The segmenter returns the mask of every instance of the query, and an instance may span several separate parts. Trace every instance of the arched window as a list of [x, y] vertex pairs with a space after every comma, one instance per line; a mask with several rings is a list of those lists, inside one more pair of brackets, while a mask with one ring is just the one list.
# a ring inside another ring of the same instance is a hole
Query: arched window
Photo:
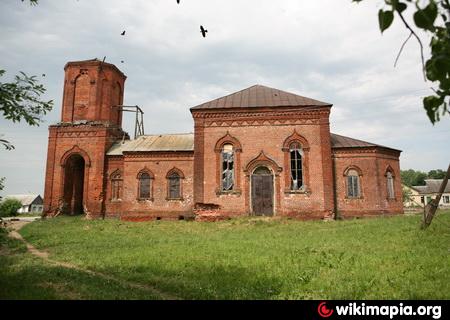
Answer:
[[122, 196], [123, 181], [121, 173], [118, 171], [114, 173], [113, 173], [111, 177], [111, 184], [112, 188], [111, 199], [114, 200], [120, 200]]
[[234, 150], [233, 145], [229, 144], [225, 144], [222, 149], [222, 183], [221, 187], [222, 191], [229, 191], [233, 190], [234, 186]]
[[181, 179], [179, 174], [175, 172], [172, 172], [168, 177], [168, 199], [180, 199], [181, 197]]
[[301, 146], [298, 142], [294, 142], [289, 145], [290, 159], [290, 180], [291, 178], [290, 189], [293, 190], [300, 190], [303, 185], [303, 169], [302, 171], [303, 152]]
[[388, 199], [393, 199], [395, 198], [394, 185], [394, 178], [392, 172], [388, 171], [386, 174], [387, 182], [387, 191]]
[[146, 172], [141, 172], [138, 178], [139, 182], [139, 199], [150, 199], [151, 197], [151, 178], [150, 174]]
[[361, 197], [360, 179], [358, 171], [354, 169], [349, 169], [351, 170], [348, 170], [346, 175], [347, 181], [347, 197], [352, 198], [357, 198]]

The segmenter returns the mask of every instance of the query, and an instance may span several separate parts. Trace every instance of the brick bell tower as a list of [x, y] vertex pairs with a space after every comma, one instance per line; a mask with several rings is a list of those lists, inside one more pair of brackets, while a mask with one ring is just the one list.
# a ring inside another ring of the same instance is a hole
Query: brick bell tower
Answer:
[[69, 62], [64, 66], [65, 73], [61, 120], [58, 124], [49, 126], [49, 137], [46, 170], [44, 204], [44, 214], [50, 216], [61, 214], [85, 214], [89, 217], [97, 217], [102, 215], [104, 211], [105, 177], [105, 154], [114, 142], [128, 136], [122, 129], [122, 113], [117, 106], [123, 104], [124, 85], [126, 77], [115, 65], [95, 60]]

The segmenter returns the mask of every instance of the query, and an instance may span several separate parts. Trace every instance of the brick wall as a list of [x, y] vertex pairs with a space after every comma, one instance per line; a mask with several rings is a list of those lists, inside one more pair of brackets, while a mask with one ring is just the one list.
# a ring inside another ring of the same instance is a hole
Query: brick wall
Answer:
[[[356, 148], [341, 150], [333, 150], [336, 172], [336, 186], [337, 206], [339, 214], [343, 217], [369, 215], [387, 213], [385, 214], [403, 213], [402, 193], [401, 186], [399, 160], [399, 152], [387, 152], [374, 147], [372, 148]], [[359, 168], [362, 174], [360, 177], [361, 197], [356, 199], [347, 197], [345, 170], [350, 167], [354, 167]], [[395, 177], [394, 182], [395, 199], [388, 199], [387, 192], [387, 179], [385, 175], [389, 165], [392, 169]]]
[[[123, 218], [133, 218], [140, 217], [155, 218], [160, 217], [165, 219], [169, 218], [176, 219], [182, 216], [184, 217], [192, 214], [193, 200], [193, 152], [153, 152], [149, 153], [128, 154], [120, 157], [108, 157], [106, 167], [106, 177], [107, 175], [106, 189], [105, 208], [108, 216], [119, 216]], [[176, 200], [168, 200], [168, 181], [166, 177], [168, 172], [175, 168], [182, 174], [181, 183], [181, 187], [182, 199]], [[151, 199], [145, 200], [140, 200], [138, 195], [139, 173], [145, 171], [151, 175]], [[123, 194], [120, 200], [112, 200], [111, 193], [112, 189], [110, 176], [117, 170], [120, 170], [123, 178]]]
[[[275, 188], [274, 203], [275, 215], [289, 215], [307, 218], [313, 216], [321, 217], [333, 210], [332, 176], [330, 138], [328, 120], [329, 108], [305, 109], [292, 109], [278, 110], [273, 115], [273, 110], [255, 110], [245, 110], [240, 113], [235, 111], [211, 114], [205, 113], [193, 112], [196, 128], [201, 126], [203, 137], [202, 143], [196, 141], [195, 155], [201, 155], [203, 164], [195, 167], [195, 190], [203, 193], [195, 197], [202, 202], [220, 205], [221, 213], [226, 213], [230, 215], [248, 215], [252, 210], [250, 191], [250, 178], [251, 172], [245, 172], [246, 167], [262, 153], [267, 158], [273, 162], [267, 165], [275, 174], [274, 184]], [[309, 144], [309, 159], [307, 164], [309, 179], [308, 192], [289, 193], [286, 189], [286, 181], [290, 175], [285, 175], [286, 167], [283, 142], [295, 132], [304, 137]], [[241, 144], [242, 150], [236, 154], [235, 165], [236, 184], [234, 192], [228, 193], [220, 193], [220, 153], [215, 149], [217, 142], [228, 135], [235, 139]], [[264, 165], [266, 160], [261, 159], [261, 164]]]

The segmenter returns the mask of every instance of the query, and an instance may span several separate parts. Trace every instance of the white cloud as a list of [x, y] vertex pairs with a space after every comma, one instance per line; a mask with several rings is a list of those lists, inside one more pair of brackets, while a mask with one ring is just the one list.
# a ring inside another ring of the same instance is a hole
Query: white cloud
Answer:
[[[332, 103], [331, 127], [334, 132], [402, 149], [401, 166], [426, 170], [446, 167], [450, 158], [450, 148], [445, 147], [450, 137], [449, 118], [434, 127], [427, 120], [420, 98], [428, 93], [429, 83], [424, 83], [420, 71], [418, 45], [413, 41], [407, 44], [397, 67], [393, 68], [394, 59], [401, 44], [408, 34], [399, 21], [394, 21], [393, 27], [381, 35], [377, 23], [377, 11], [384, 1], [365, 1], [357, 5], [350, 0], [281, 1], [265, 0], [182, 0], [180, 5], [168, 0], [136, 1], [103, 0], [89, 1], [67, 1], [49, 0], [32, 7], [17, 0], [0, 2], [0, 51], [2, 66], [10, 77], [21, 70], [36, 75], [47, 74], [42, 80], [48, 90], [46, 97], [55, 101], [55, 108], [46, 118], [46, 123], [38, 128], [13, 125], [0, 118], [1, 132], [16, 144], [15, 152], [0, 151], [0, 175], [8, 178], [6, 193], [19, 193], [29, 190], [42, 193], [47, 143], [47, 124], [59, 121], [62, 96], [63, 67], [67, 61], [107, 57], [107, 61], [114, 63], [128, 76], [125, 88], [125, 103], [142, 107], [145, 112], [145, 125], [147, 133], [194, 131], [189, 108], [201, 103], [259, 83]], [[133, 118], [125, 119], [124, 127], [132, 132]], [[200, 24], [210, 31], [205, 40], [199, 31]], [[126, 29], [126, 36], [119, 36]]]

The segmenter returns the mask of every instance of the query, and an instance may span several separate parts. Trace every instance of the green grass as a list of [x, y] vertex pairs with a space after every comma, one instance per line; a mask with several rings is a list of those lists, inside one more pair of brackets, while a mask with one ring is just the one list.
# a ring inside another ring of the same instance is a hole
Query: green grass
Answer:
[[[116, 278], [152, 286], [163, 292], [185, 299], [450, 299], [450, 211], [439, 213], [430, 228], [424, 231], [419, 229], [421, 215], [325, 222], [321, 221], [308, 222], [278, 219], [255, 219], [245, 218], [213, 223], [202, 223], [183, 221], [164, 221], [137, 223], [108, 220], [87, 221], [80, 218], [64, 217], [30, 223], [21, 230], [21, 234], [36, 247], [49, 252], [51, 259], [72, 263], [84, 268], [115, 276]], [[23, 246], [11, 240], [4, 240], [11, 253], [0, 255], [0, 298], [44, 298], [123, 299], [158, 298], [145, 292], [108, 282], [77, 271], [52, 266], [26, 253]]]

